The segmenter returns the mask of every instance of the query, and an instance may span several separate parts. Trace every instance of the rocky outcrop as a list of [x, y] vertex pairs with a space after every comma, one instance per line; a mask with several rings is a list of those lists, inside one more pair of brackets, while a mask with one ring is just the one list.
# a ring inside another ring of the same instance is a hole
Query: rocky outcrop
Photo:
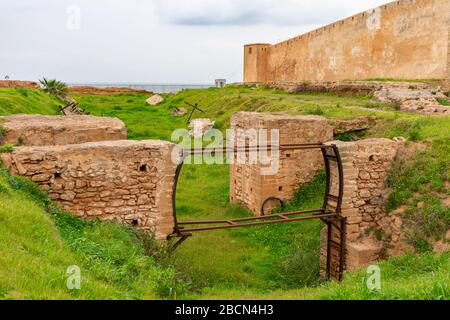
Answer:
[[147, 104], [153, 106], [161, 103], [165, 100], [164, 99], [161, 95], [157, 94], [154, 95], [146, 100], [146, 102]]
[[187, 110], [187, 109], [181, 107], [177, 107], [173, 109], [171, 113], [174, 116], [180, 117], [186, 115], [188, 111]]
[[392, 103], [398, 106], [400, 110], [425, 114], [449, 114], [449, 107], [440, 104], [437, 99], [441, 99], [448, 100], [448, 97], [439, 91], [429, 89], [395, 88], [382, 88], [374, 93], [374, 99], [381, 102]]
[[[311, 92], [320, 93], [331, 93], [354, 94], [369, 94], [384, 88], [401, 89], [407, 89], [413, 85], [409, 82], [399, 82], [377, 81], [305, 81], [301, 82], [269, 82], [262, 84], [266, 87], [287, 91], [291, 93], [300, 93], [304, 92], [307, 93]], [[428, 83], [414, 83], [414, 87], [418, 89], [431, 89], [436, 87], [436, 84]], [[252, 86], [252, 84], [242, 84], [246, 86]]]
[[367, 130], [374, 126], [376, 121], [374, 117], [365, 116], [354, 119], [348, 120], [336, 119], [332, 119], [328, 122], [334, 127], [334, 135], [338, 135], [346, 133], [357, 132]]

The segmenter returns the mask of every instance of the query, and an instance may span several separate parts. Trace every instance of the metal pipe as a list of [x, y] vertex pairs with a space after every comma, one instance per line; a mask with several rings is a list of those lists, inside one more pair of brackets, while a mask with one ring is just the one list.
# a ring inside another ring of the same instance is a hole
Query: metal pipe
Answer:
[[218, 226], [205, 227], [199, 228], [183, 229], [182, 232], [192, 232], [207, 231], [227, 229], [243, 227], [246, 227], [255, 226], [273, 224], [290, 222], [310, 220], [314, 219], [318, 219], [332, 217], [336, 216], [336, 214], [323, 214], [319, 215], [315, 215], [307, 217], [294, 218], [290, 218], [289, 220], [284, 219], [280, 220], [273, 220], [261, 222], [234, 225]]
[[223, 220], [198, 221], [194, 221], [178, 222], [179, 225], [194, 225], [207, 224], [224, 223], [228, 223], [229, 221], [238, 222], [246, 221], [259, 220], [266, 220], [272, 218], [276, 218], [280, 216], [280, 215], [287, 216], [306, 214], [316, 212], [323, 212], [322, 208], [317, 209], [305, 210], [300, 211], [290, 212], [278, 214], [259, 216], [244, 218], [233, 219]]

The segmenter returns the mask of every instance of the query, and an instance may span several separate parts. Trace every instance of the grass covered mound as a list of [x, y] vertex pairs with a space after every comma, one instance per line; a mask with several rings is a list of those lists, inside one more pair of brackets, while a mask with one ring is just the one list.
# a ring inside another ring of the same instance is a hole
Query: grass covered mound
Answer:
[[[3, 168], [0, 172], [0, 259], [0, 298], [5, 299], [152, 299], [170, 296], [170, 290], [174, 285], [174, 275], [171, 269], [162, 267], [148, 254], [151, 247], [151, 239], [144, 240], [129, 228], [112, 223], [84, 222], [63, 213], [53, 206], [46, 194], [40, 191], [34, 183], [19, 177], [11, 177]], [[67, 268], [74, 265], [79, 266], [81, 270], [81, 290], [68, 290], [66, 285], [68, 277]]]

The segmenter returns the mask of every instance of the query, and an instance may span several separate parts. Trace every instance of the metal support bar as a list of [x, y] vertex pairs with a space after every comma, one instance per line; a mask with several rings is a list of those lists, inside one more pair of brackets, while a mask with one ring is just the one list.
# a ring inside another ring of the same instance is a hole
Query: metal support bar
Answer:
[[[335, 246], [339, 250], [339, 265], [337, 278], [341, 281], [345, 263], [345, 233], [346, 219], [341, 216], [341, 210], [344, 186], [343, 166], [339, 151], [336, 145], [326, 145], [319, 143], [312, 144], [263, 145], [228, 148], [227, 147], [198, 149], [193, 148], [183, 150], [183, 160], [191, 155], [209, 153], [222, 153], [224, 154], [246, 152], [257, 152], [261, 150], [276, 150], [280, 151], [291, 150], [306, 150], [319, 149], [322, 151], [326, 173], [326, 189], [322, 208], [282, 213], [271, 215], [263, 215], [258, 217], [254, 217], [226, 220], [195, 221], [181, 222], [177, 222], [176, 209], [176, 195], [177, 185], [183, 164], [182, 160], [176, 171], [173, 189], [173, 197], [172, 201], [173, 207], [175, 225], [174, 232], [169, 238], [179, 237], [180, 239], [172, 248], [174, 250], [192, 234], [189, 232], [196, 232], [236, 228], [256, 226], [308, 220], [315, 219], [319, 219], [327, 224], [327, 264], [326, 269], [327, 278], [331, 278], [331, 246]], [[338, 178], [338, 196], [331, 194], [331, 167], [330, 162], [333, 162], [336, 166]], [[332, 228], [335, 227], [340, 233], [340, 244], [332, 239]], [[197, 227], [187, 228], [184, 226], [194, 226], [197, 225], [210, 225], [203, 227]], [[306, 214], [312, 214], [308, 216], [290, 218], [294, 215], [304, 215]], [[330, 206], [329, 201], [336, 202]], [[264, 208], [264, 204], [261, 209], [263, 214]], [[215, 224], [220, 224], [216, 226], [210, 226]]]
[[252, 223], [240, 224], [229, 225], [204, 227], [183, 229], [183, 232], [196, 232], [205, 231], [218, 230], [235, 228], [246, 227], [256, 226], [263, 225], [274, 224], [290, 222], [310, 220], [315, 219], [326, 218], [335, 216], [335, 214], [322, 214], [316, 215], [306, 217], [292, 218], [277, 220], [272, 220]]

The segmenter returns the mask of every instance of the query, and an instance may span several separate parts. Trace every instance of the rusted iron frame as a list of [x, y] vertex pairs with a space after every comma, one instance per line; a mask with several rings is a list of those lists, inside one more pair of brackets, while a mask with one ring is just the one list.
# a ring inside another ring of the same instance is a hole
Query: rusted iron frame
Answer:
[[326, 149], [332, 147], [322, 144], [290, 144], [280, 145], [272, 144], [274, 145], [267, 144], [269, 145], [248, 146], [240, 147], [229, 148], [231, 147], [221, 147], [199, 148], [189, 148], [183, 149], [183, 156], [186, 157], [192, 155], [202, 154], [207, 153], [220, 153], [224, 154], [228, 153], [251, 152], [258, 152], [264, 150], [277, 150], [281, 151], [292, 150], [320, 149]]
[[[174, 233], [167, 238], [180, 238], [172, 247], [171, 251], [175, 250], [182, 243], [191, 236], [193, 232], [226, 229], [281, 223], [309, 220], [312, 219], [321, 219], [328, 227], [327, 252], [327, 277], [329, 278], [331, 274], [331, 245], [335, 242], [331, 239], [332, 235], [332, 227], [335, 226], [340, 232], [340, 243], [334, 245], [340, 249], [339, 266], [337, 280], [341, 281], [343, 274], [345, 262], [345, 236], [346, 218], [341, 216], [341, 209], [342, 203], [344, 182], [342, 161], [338, 149], [336, 145], [312, 144], [290, 144], [286, 145], [270, 145], [251, 147], [220, 148], [188, 149], [183, 150], [182, 160], [176, 170], [172, 200], [175, 226]], [[290, 150], [321, 149], [323, 155], [326, 172], [326, 190], [323, 207], [324, 208], [271, 215], [261, 217], [257, 217], [228, 220], [219, 220], [188, 222], [178, 222], [176, 214], [176, 192], [179, 178], [184, 161], [189, 155], [202, 154], [206, 152], [217, 153], [257, 152], [263, 150], [271, 150], [275, 149], [279, 151]], [[331, 181], [330, 161], [335, 161], [338, 167], [339, 185], [338, 196], [330, 195]], [[221, 226], [212, 226], [201, 228], [197, 228], [185, 229], [182, 225], [216, 224], [214, 223], [226, 223], [229, 225]], [[289, 215], [313, 213], [314, 212], [321, 212], [312, 216], [297, 218], [288, 218]], [[236, 222], [245, 221], [259, 220], [264, 219], [278, 218], [280, 220], [272, 220], [254, 223], [249, 223], [239, 224]], [[336, 201], [336, 208], [332, 214], [327, 206], [330, 200]], [[329, 149], [333, 150], [333, 156], [326, 153]], [[334, 224], [335, 220], [340, 222], [340, 228]]]
[[288, 217], [288, 216], [297, 215], [301, 215], [318, 212], [323, 212], [322, 208], [317, 208], [319, 209], [313, 209], [297, 211], [282, 213], [262, 216], [258, 216], [242, 218], [223, 220], [196, 221], [192, 221], [180, 222], [177, 224], [182, 225], [192, 225], [209, 224], [226, 223], [230, 221], [237, 222], [243, 222], [257, 220], [265, 220], [278, 217], [281, 215]]
[[[326, 182], [326, 192], [323, 209], [324, 214], [327, 209], [328, 204], [331, 179], [329, 162], [330, 158], [335, 158], [338, 164], [339, 174], [339, 198], [337, 202], [336, 214], [340, 214], [343, 192], [343, 174], [342, 164], [337, 147], [336, 145], [326, 145], [319, 143], [312, 144], [295, 144], [275, 145], [276, 149], [281, 151], [286, 150], [322, 149], [326, 170], [327, 181]], [[249, 146], [244, 147], [226, 148], [196, 148], [184, 149], [181, 161], [176, 170], [175, 176], [175, 180], [173, 188], [172, 202], [174, 215], [174, 222], [175, 226], [174, 233], [171, 237], [179, 235], [182, 236], [183, 228], [179, 227], [184, 223], [180, 223], [177, 221], [176, 208], [176, 192], [179, 178], [184, 161], [188, 156], [196, 154], [202, 154], [206, 152], [234, 153], [241, 152], [248, 152], [271, 149], [275, 147], [272, 145], [261, 145], [253, 147]], [[326, 152], [327, 149], [332, 149], [334, 153], [334, 157], [330, 157]], [[327, 223], [327, 219], [320, 216], [316, 216], [313, 218], [318, 218]], [[194, 224], [208, 224], [208, 221], [198, 221]], [[247, 225], [239, 225], [244, 227]]]
[[337, 215], [333, 213], [325, 214], [322, 213], [320, 214], [303, 217], [293, 218], [289, 218], [285, 219], [281, 217], [285, 215], [283, 214], [277, 215], [273, 215], [263, 216], [267, 219], [274, 218], [279, 218], [279, 220], [272, 220], [257, 222], [250, 223], [238, 224], [233, 220], [226, 221], [229, 225], [217, 226], [213, 226], [193, 228], [181, 229], [183, 235], [186, 232], [195, 232], [217, 230], [236, 228], [256, 226], [274, 224], [290, 222], [312, 220], [312, 219], [331, 218]]

